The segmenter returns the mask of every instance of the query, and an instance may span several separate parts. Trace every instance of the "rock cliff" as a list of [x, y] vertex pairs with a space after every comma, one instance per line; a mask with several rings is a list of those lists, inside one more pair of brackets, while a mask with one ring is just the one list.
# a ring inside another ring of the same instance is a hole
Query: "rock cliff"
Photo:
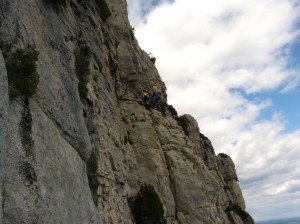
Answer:
[[[164, 205], [166, 221], [173, 224], [254, 223], [250, 215], [245, 212], [245, 203], [238, 183], [234, 165], [230, 157], [224, 154], [216, 156], [210, 140], [200, 133], [197, 122], [189, 115], [185, 115], [176, 120], [168, 110], [164, 113], [147, 110], [139, 103], [143, 92], [151, 92], [154, 86], [162, 92], [162, 102], [167, 102], [166, 88], [148, 54], [141, 50], [134, 36], [134, 31], [130, 25], [127, 14], [127, 4], [125, 0], [0, 0], [0, 158], [0, 203], [0, 223], [6, 224], [19, 223], [63, 223], [67, 224], [100, 223], [112, 224], [123, 223], [134, 223], [130, 208], [130, 201], [135, 198], [142, 183], [152, 184]], [[37, 65], [37, 71], [40, 77], [37, 92], [31, 97], [23, 96], [9, 99], [7, 73], [4, 58], [16, 49], [24, 47], [28, 44], [34, 44], [39, 54]], [[77, 52], [87, 52], [90, 72], [88, 76], [87, 93], [85, 97], [80, 96], [78, 89], [78, 79], [76, 75], [76, 56]]]

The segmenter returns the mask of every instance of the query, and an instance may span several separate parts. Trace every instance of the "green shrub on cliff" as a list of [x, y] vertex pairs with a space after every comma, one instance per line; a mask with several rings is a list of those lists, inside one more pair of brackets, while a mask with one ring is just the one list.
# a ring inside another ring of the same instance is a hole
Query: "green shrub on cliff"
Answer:
[[243, 221], [250, 217], [252, 217], [238, 205], [236, 204], [230, 203], [228, 209], [227, 207], [227, 211], [232, 211], [239, 215], [242, 220]]
[[161, 111], [164, 117], [165, 116], [166, 116], [168, 110], [170, 112], [173, 117], [173, 118], [177, 118], [178, 116], [178, 114], [176, 110], [173, 106], [166, 103], [162, 103], [161, 107]]
[[75, 56], [75, 65], [76, 75], [79, 81], [78, 84], [78, 89], [79, 93], [82, 98], [86, 98], [88, 93], [87, 85], [88, 83], [88, 76], [90, 72], [89, 65], [89, 56], [87, 53], [81, 52], [79, 53], [78, 51]]
[[182, 128], [185, 134], [188, 135], [188, 121], [184, 116], [180, 116], [176, 118], [176, 120], [178, 123]]
[[167, 223], [164, 217], [164, 212], [163, 205], [158, 195], [155, 191], [152, 185], [142, 185], [137, 197], [134, 202], [132, 206], [132, 210], [133, 214], [136, 224], [165, 224]]
[[229, 158], [229, 156], [224, 153], [219, 153], [218, 155], [222, 158]]
[[9, 94], [11, 98], [17, 97], [22, 95], [31, 96], [36, 92], [39, 80], [39, 76], [36, 70], [37, 66], [36, 63], [38, 59], [38, 53], [33, 45], [28, 45], [23, 49], [18, 49], [13, 52], [5, 59], [5, 63], [7, 71], [8, 80], [9, 86]]

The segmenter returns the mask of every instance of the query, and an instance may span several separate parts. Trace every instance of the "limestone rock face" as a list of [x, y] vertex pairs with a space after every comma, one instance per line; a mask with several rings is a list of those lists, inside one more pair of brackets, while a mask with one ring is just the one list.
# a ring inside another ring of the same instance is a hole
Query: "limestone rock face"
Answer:
[[[245, 203], [238, 183], [234, 165], [231, 159], [224, 154], [216, 156], [210, 140], [200, 133], [196, 120], [188, 114], [176, 119], [168, 112], [164, 114], [156, 110], [148, 111], [140, 103], [143, 92], [151, 93], [154, 88], [162, 92], [162, 102], [167, 102], [166, 88], [148, 54], [140, 49], [128, 20], [126, 0], [65, 0], [61, 2], [46, 0], [1, 0], [0, 5], [0, 173], [1, 182], [0, 187], [0, 223], [6, 224], [17, 223], [82, 223], [130, 224], [134, 223], [129, 205], [136, 196], [142, 183], [152, 184], [157, 192], [164, 206], [166, 219], [173, 224], [228, 223], [254, 223], [250, 215], [245, 212]], [[15, 98], [9, 97], [9, 86], [5, 64], [5, 58], [16, 49], [22, 48], [28, 44], [34, 44], [39, 53], [37, 68], [40, 78], [37, 92], [32, 97], [22, 96]], [[90, 73], [88, 75], [87, 96], [80, 96], [75, 66], [77, 52], [84, 52], [88, 57]]]
[[[7, 74], [6, 74], [4, 58], [3, 57], [1, 49], [0, 51], [0, 96], [1, 94], [0, 101], [0, 176], [1, 180], [0, 185], [0, 203], [3, 204], [3, 193], [4, 173], [4, 168], [3, 164], [5, 160], [4, 156], [4, 152], [6, 149], [6, 140], [5, 140], [7, 132], [7, 122], [8, 102], [8, 89]], [[2, 223], [3, 219], [3, 209], [0, 209], [0, 223]]]

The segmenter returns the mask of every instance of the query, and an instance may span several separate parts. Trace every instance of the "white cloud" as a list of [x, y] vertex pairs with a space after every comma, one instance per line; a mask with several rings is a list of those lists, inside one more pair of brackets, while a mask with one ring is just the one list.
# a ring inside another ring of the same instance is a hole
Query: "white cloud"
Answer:
[[[300, 171], [298, 167], [300, 163], [300, 129], [286, 134], [285, 127], [285, 119], [282, 115], [275, 113], [272, 119], [266, 120], [258, 119], [262, 110], [272, 105], [272, 100], [264, 98], [263, 94], [268, 91], [286, 92], [298, 87], [300, 82], [299, 71], [287, 70], [286, 67], [289, 61], [289, 54], [286, 47], [299, 35], [299, 30], [295, 30], [295, 23], [300, 19], [300, 7], [296, 0], [208, 0], [175, 0], [172, 4], [165, 0], [159, 6], [153, 7], [140, 0], [129, 0], [132, 22], [136, 28], [136, 35], [142, 47], [156, 56], [158, 69], [168, 88], [169, 103], [173, 104], [180, 113], [190, 113], [198, 120], [201, 131], [210, 137], [217, 152], [225, 152], [232, 156], [236, 164], [248, 208], [257, 219], [264, 219], [300, 215]], [[147, 17], [143, 18], [141, 7], [149, 7], [151, 10]], [[253, 95], [258, 95], [260, 100], [253, 99]]]
[[127, 0], [127, 2], [129, 6], [129, 18], [131, 23], [135, 28], [139, 23], [144, 22], [145, 22], [145, 15], [150, 11], [157, 6], [157, 3], [162, 4], [166, 2], [169, 2], [169, 0], [149, 0], [145, 1], [139, 0]]

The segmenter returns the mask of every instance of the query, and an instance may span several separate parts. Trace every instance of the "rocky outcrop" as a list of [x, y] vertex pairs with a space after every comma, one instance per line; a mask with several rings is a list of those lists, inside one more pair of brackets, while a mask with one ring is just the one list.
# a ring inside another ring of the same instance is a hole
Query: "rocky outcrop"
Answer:
[[[252, 223], [251, 216], [246, 216], [244, 200], [237, 181], [237, 177], [232, 160], [223, 154], [216, 156], [210, 140], [200, 133], [197, 122], [189, 114], [176, 119], [167, 111], [164, 115], [157, 111], [148, 111], [139, 103], [143, 92], [151, 92], [154, 87], [161, 91], [163, 103], [168, 101], [165, 86], [148, 54], [141, 50], [135, 38], [127, 17], [127, 5], [125, 0], [74, 0], [66, 1], [62, 4], [48, 0], [2, 0], [0, 4], [0, 95], [0, 153], [1, 157], [0, 172], [1, 178], [0, 193], [0, 219], [3, 224], [14, 223], [133, 223], [129, 202], [135, 197], [142, 183], [152, 184], [163, 202], [168, 223], [198, 223]], [[34, 44], [39, 52], [37, 68], [40, 77], [37, 93], [31, 98], [24, 96], [8, 99], [8, 86], [4, 58], [13, 50], [23, 47], [27, 44]], [[75, 54], [82, 51], [88, 56], [90, 73], [87, 86], [88, 92], [86, 97], [80, 96], [78, 89], [78, 81], [75, 70]]]

